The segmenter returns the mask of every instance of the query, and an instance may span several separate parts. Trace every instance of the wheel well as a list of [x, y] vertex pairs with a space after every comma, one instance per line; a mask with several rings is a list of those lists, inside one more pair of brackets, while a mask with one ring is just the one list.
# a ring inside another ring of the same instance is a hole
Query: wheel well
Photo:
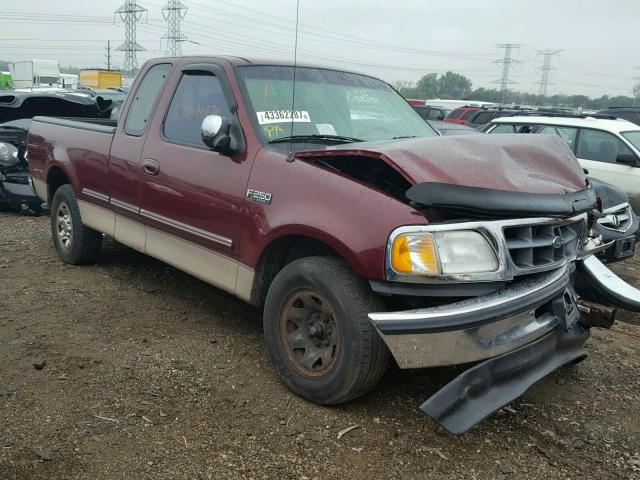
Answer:
[[265, 249], [260, 258], [256, 268], [250, 303], [259, 307], [263, 306], [269, 288], [274, 278], [285, 266], [294, 261], [302, 258], [319, 255], [341, 257], [341, 255], [325, 243], [311, 237], [294, 235], [277, 238]]
[[51, 205], [53, 197], [58, 188], [63, 185], [71, 183], [70, 181], [65, 173], [62, 169], [57, 167], [53, 167], [49, 172], [47, 177], [48, 195], [48, 204]]

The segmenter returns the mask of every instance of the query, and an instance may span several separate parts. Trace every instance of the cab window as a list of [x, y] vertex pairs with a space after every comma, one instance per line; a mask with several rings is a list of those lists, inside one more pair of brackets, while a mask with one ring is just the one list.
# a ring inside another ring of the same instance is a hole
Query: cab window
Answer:
[[589, 129], [582, 129], [579, 136], [576, 154], [579, 159], [591, 160], [609, 163], [616, 163], [617, 156], [620, 154], [634, 154], [620, 139], [607, 132]]
[[201, 127], [203, 119], [209, 115], [220, 115], [227, 118], [232, 116], [219, 81], [214, 75], [208, 72], [185, 72], [179, 83], [166, 116], [163, 132], [166, 139], [196, 146], [204, 146], [201, 137]]
[[125, 125], [125, 131], [127, 135], [136, 136], [142, 136], [145, 132], [158, 99], [163, 89], [164, 83], [172, 68], [171, 64], [159, 64], [150, 68], [136, 91], [135, 96], [130, 106]]

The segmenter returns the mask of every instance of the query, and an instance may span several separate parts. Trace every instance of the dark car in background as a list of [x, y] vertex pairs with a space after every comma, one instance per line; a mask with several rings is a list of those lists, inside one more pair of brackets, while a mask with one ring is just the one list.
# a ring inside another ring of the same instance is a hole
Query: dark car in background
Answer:
[[497, 118], [522, 114], [529, 109], [515, 108], [487, 108], [479, 111], [470, 117], [466, 124], [468, 126], [478, 130], [496, 118]]
[[452, 110], [441, 107], [424, 105], [420, 106], [412, 105], [414, 109], [424, 120], [430, 121], [434, 120], [437, 121], [442, 121]]
[[610, 115], [627, 120], [640, 126], [640, 107], [609, 107], [609, 108], [601, 110], [596, 113], [599, 115]]

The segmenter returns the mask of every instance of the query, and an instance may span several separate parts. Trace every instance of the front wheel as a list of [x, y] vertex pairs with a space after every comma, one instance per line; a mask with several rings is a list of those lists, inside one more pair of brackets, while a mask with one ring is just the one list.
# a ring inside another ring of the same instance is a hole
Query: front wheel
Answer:
[[101, 250], [102, 234], [83, 225], [75, 193], [70, 185], [63, 185], [56, 190], [52, 200], [50, 219], [54, 246], [60, 259], [66, 263], [77, 265], [89, 264], [96, 260]]
[[388, 350], [366, 316], [373, 311], [380, 311], [381, 306], [365, 282], [359, 277], [340, 259], [329, 257], [310, 257], [295, 261], [288, 265], [276, 276], [267, 294], [264, 313], [264, 327], [266, 347], [273, 363], [289, 388], [302, 397], [315, 403], [328, 405], [342, 403], [363, 395], [377, 383], [385, 371], [389, 357]]

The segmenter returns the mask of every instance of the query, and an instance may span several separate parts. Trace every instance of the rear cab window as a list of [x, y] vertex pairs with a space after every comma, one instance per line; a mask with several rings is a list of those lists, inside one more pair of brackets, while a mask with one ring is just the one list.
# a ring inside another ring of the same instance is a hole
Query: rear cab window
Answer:
[[132, 136], [143, 136], [150, 121], [167, 78], [172, 69], [172, 64], [158, 64], [149, 69], [137, 89], [128, 111], [124, 129], [126, 134]]

